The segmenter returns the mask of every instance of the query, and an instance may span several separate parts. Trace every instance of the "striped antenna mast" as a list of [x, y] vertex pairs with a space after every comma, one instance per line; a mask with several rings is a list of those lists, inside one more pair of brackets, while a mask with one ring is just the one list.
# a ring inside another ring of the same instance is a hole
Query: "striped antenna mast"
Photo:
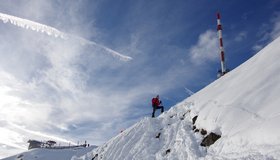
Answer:
[[225, 56], [223, 44], [222, 32], [221, 17], [219, 11], [217, 14], [217, 29], [219, 41], [220, 48], [220, 52], [221, 68], [221, 76], [225, 74], [227, 71], [226, 72], [225, 60]]

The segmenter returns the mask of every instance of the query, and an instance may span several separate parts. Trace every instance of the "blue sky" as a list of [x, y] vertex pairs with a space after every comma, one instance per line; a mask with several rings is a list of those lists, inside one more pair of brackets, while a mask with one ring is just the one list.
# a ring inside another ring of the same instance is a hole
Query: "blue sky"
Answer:
[[[101, 144], [124, 129], [145, 116], [151, 116], [150, 100], [158, 93], [167, 109], [189, 96], [186, 88], [194, 92], [198, 91], [216, 79], [217, 70], [220, 69], [218, 42], [216, 31], [216, 11], [221, 12], [227, 68], [233, 69], [247, 60], [280, 34], [280, 0], [260, 1], [251, 1], [233, 0], [229, 1], [161, 0], [73, 0], [66, 1], [54, 0], [16, 0], [12, 1], [1, 1], [0, 12], [44, 24], [55, 28], [63, 32], [90, 40], [133, 58], [131, 61], [126, 62], [114, 57], [97, 47], [90, 45], [82, 45], [78, 40], [62, 39], [18, 27], [8, 23], [0, 23], [0, 53], [2, 57], [0, 61], [0, 83], [2, 90], [1, 99], [8, 99], [1, 103], [0, 119], [4, 129], [11, 123], [29, 130], [64, 138], [74, 141], [87, 139], [90, 143]], [[33, 137], [23, 137], [21, 141]]]

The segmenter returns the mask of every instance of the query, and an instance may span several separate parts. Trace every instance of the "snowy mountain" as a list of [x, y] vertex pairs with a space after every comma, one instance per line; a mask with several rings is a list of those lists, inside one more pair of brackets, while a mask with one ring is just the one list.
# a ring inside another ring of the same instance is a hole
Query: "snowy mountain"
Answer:
[[[277, 62], [280, 57], [280, 38], [278, 38], [249, 60], [234, 70], [228, 73], [200, 91], [173, 107], [168, 111], [156, 118], [146, 117], [139, 122], [127, 129], [98, 148], [86, 151], [82, 154], [74, 154], [72, 157], [65, 153], [66, 159], [77, 160], [142, 160], [165, 159], [175, 160], [196, 159], [274, 159], [280, 159], [280, 129], [278, 126], [280, 119], [280, 98], [280, 63]], [[38, 159], [40, 154], [49, 157], [44, 159], [63, 159], [65, 158], [53, 157], [57, 154], [50, 153], [50, 150], [33, 150], [22, 154], [22, 160], [32, 160], [27, 156], [36, 154]], [[222, 136], [214, 144], [209, 147], [204, 147], [200, 146], [203, 139], [212, 132]], [[202, 129], [208, 132], [205, 136], [201, 134]], [[192, 119], [196, 116], [198, 116], [194, 125]], [[17, 159], [14, 157], [4, 159], [7, 160]], [[200, 132], [195, 132], [194, 126]]]
[[[175, 106], [167, 112], [154, 119], [147, 117], [145, 118], [95, 150], [79, 158], [81, 160], [89, 160], [96, 156], [95, 159], [112, 160], [151, 159], [219, 159], [280, 159], [280, 130], [278, 126], [280, 119], [280, 98], [280, 63], [277, 62], [280, 57], [280, 38], [278, 38], [249, 60], [237, 68], [214, 82], [200, 91]], [[208, 134], [213, 132], [222, 136], [214, 144], [207, 148], [199, 146], [204, 137], [198, 132], [193, 132], [192, 120], [197, 114], [198, 117], [195, 124], [197, 129], [206, 129]]]
[[67, 149], [48, 149], [44, 148], [38, 149], [33, 149], [29, 151], [7, 158], [3, 159], [4, 160], [21, 160], [19, 159], [26, 160], [69, 160], [73, 157], [77, 156], [81, 156], [97, 147], [95, 146], [92, 146], [88, 147], [82, 147]]

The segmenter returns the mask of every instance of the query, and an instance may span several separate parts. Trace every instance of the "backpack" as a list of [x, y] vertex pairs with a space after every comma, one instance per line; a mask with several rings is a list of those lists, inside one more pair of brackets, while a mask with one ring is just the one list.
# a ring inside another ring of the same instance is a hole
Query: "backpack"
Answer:
[[157, 104], [157, 100], [158, 99], [154, 98], [152, 100], [152, 106], [156, 106]]

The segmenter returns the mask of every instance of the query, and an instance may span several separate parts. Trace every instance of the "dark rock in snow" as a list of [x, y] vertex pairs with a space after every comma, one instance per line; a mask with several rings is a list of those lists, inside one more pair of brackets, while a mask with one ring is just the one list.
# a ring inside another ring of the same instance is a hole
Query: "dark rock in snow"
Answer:
[[200, 132], [202, 135], [206, 135], [207, 133], [207, 131], [203, 129], [202, 128]]
[[98, 157], [98, 154], [94, 154], [96, 155], [91, 159], [93, 160]]
[[199, 129], [195, 129], [194, 133], [195, 132], [199, 132]]
[[176, 114], [172, 115], [171, 114], [170, 118], [176, 117], [178, 115]]
[[205, 147], [208, 146], [209, 146], [215, 143], [221, 136], [216, 134], [212, 132], [210, 134], [205, 137], [202, 141], [200, 145]]
[[156, 138], [160, 138], [161, 133], [158, 133], [156, 137]]
[[21, 154], [17, 156], [17, 158], [21, 158], [25, 155]]
[[196, 128], [195, 124], [192, 129], [193, 130], [197, 129]]
[[192, 121], [194, 125], [196, 121], [198, 117], [198, 116], [196, 116], [192, 118]]
[[187, 112], [185, 113], [184, 113], [180, 119], [183, 120], [184, 120], [186, 115], [188, 112]]
[[167, 154], [171, 152], [171, 149], [167, 149], [166, 151], [166, 155]]

